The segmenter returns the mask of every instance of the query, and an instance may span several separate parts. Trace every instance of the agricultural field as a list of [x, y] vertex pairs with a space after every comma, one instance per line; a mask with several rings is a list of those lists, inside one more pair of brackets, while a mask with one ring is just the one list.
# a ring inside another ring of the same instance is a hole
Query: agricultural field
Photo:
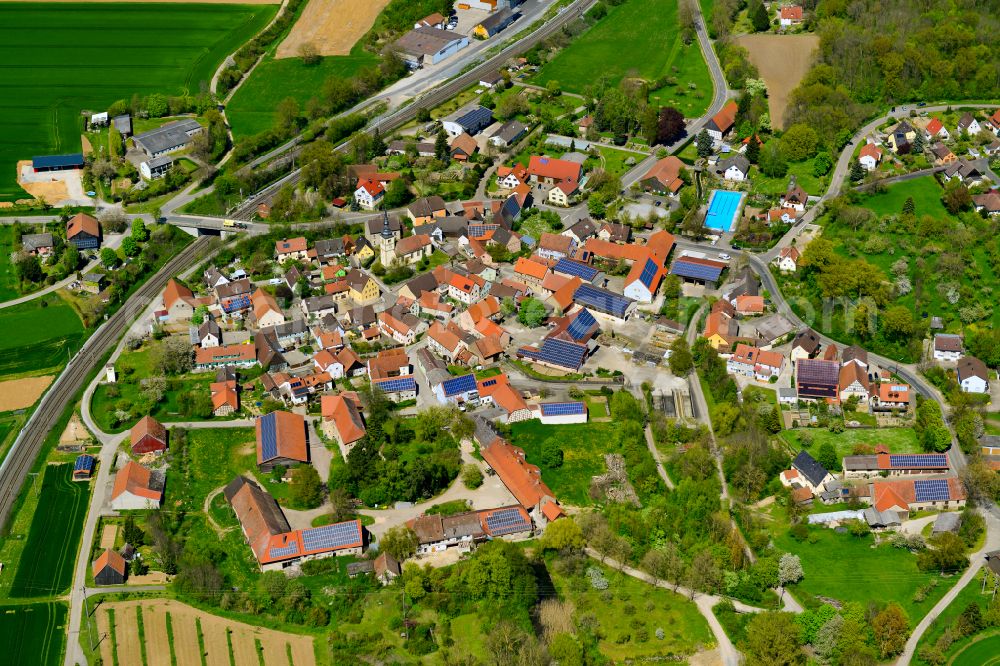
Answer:
[[312, 637], [282, 632], [238, 622], [204, 612], [173, 600], [150, 600], [102, 603], [97, 610], [98, 632], [110, 635], [101, 645], [101, 656], [104, 664], [147, 664], [151, 666], [168, 666], [172, 664], [246, 664], [315, 666], [316, 659]]
[[277, 5], [181, 4], [54, 4], [0, 3], [0, 25], [5, 26], [5, 38], [0, 46], [0, 87], [4, 92], [0, 105], [6, 119], [0, 132], [0, 201], [25, 197], [15, 180], [15, 162], [40, 154], [73, 152], [81, 150], [82, 109], [103, 110], [116, 100], [158, 92], [166, 94], [196, 93], [209, 83], [219, 63], [266, 24], [276, 12]]
[[305, 65], [299, 58], [276, 59], [271, 55], [267, 55], [235, 93], [227, 105], [227, 117], [237, 138], [255, 134], [271, 128], [274, 123], [276, 106], [285, 98], [292, 97], [303, 109], [308, 99], [322, 95], [323, 81], [332, 76], [349, 79], [365, 68], [378, 66], [378, 57], [365, 49], [359, 42], [348, 55], [322, 58], [316, 65]]
[[40, 666], [54, 666], [61, 664], [67, 612], [67, 604], [60, 602], [45, 602], [10, 606], [0, 606], [0, 640], [4, 645], [0, 663], [7, 665], [32, 664]]
[[[560, 574], [557, 567], [548, 567], [558, 597], [574, 606], [578, 615], [595, 614], [600, 625], [599, 651], [614, 663], [652, 662], [676, 655], [690, 655], [702, 649], [709, 649], [715, 643], [710, 629], [693, 602], [681, 595], [653, 586], [591, 561], [588, 565], [598, 568], [609, 583], [608, 588], [612, 595], [594, 589], [587, 578], [583, 584]], [[656, 638], [657, 629], [663, 629], [664, 639]]]
[[615, 86], [625, 77], [637, 77], [651, 83], [665, 77], [671, 77], [677, 81], [650, 93], [650, 101], [663, 106], [674, 106], [688, 117], [700, 116], [707, 109], [713, 94], [711, 77], [696, 41], [686, 47], [682, 42], [678, 28], [677, 3], [660, 3], [653, 0], [630, 0], [609, 10], [607, 16], [574, 40], [541, 69], [533, 82], [543, 86], [552, 81], [558, 82], [564, 91], [581, 93], [596, 82], [595, 72]]
[[316, 48], [319, 55], [324, 56], [348, 55], [353, 47], [370, 29], [389, 0], [378, 0], [371, 2], [360, 0], [314, 0], [309, 2], [289, 33], [276, 49], [275, 57], [281, 59], [299, 56], [301, 47], [305, 44], [309, 44]]
[[801, 436], [806, 433], [812, 442], [808, 449], [815, 455], [819, 448], [828, 442], [836, 448], [838, 458], [854, 454], [855, 447], [861, 445], [872, 447], [882, 443], [888, 446], [891, 453], [923, 453], [915, 432], [912, 428], [847, 429], [840, 433], [835, 433], [823, 428], [799, 428], [783, 431], [780, 436], [796, 454], [802, 447]]
[[737, 37], [735, 43], [746, 48], [749, 53], [749, 59], [757, 68], [768, 89], [768, 104], [773, 128], [784, 129], [784, 116], [790, 92], [795, 88], [808, 71], [812, 63], [815, 51], [819, 45], [820, 36], [813, 34], [791, 35], [751, 34]]
[[0, 310], [0, 325], [6, 333], [0, 341], [0, 376], [39, 371], [60, 366], [67, 361], [69, 353], [73, 353], [82, 345], [85, 335], [83, 324], [74, 310], [56, 295], [48, 295], [28, 302]]
[[31, 556], [22, 559], [17, 568], [9, 593], [11, 598], [26, 598], [59, 595], [66, 591], [71, 583], [81, 528], [87, 512], [91, 485], [72, 481], [72, 464], [61, 464], [45, 466], [38, 505], [45, 508], [45, 520], [36, 520], [31, 523], [24, 549]]
[[[544, 480], [561, 502], [582, 507], [593, 503], [588, 494], [592, 476], [602, 474], [607, 471], [603, 455], [610, 451], [608, 443], [612, 434], [613, 425], [609, 423], [597, 423], [558, 425], [543, 425], [537, 421], [533, 420], [512, 424], [511, 443], [524, 449], [528, 462], [540, 466]], [[542, 451], [546, 444], [563, 449], [563, 464], [557, 468], [549, 468], [544, 465]]]
[[[16, 298], [21, 295], [17, 288], [17, 276], [11, 258], [15, 251], [13, 240], [14, 236], [12, 226], [3, 224], [0, 228], [0, 301], [6, 301]], [[3, 190], [3, 184], [0, 180], [0, 194]]]

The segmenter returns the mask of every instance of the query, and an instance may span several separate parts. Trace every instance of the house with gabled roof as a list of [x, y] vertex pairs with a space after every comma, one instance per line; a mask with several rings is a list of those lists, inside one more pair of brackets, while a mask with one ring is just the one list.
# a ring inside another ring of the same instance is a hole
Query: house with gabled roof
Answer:
[[960, 134], [964, 132], [970, 136], [974, 136], [980, 133], [982, 126], [973, 114], [967, 111], [960, 118], [957, 124], [957, 129]]
[[191, 289], [175, 279], [171, 278], [164, 289], [162, 297], [163, 308], [166, 310], [168, 319], [175, 321], [183, 319], [189, 319], [193, 316], [197, 301]]
[[778, 15], [779, 25], [784, 28], [803, 23], [803, 8], [798, 5], [784, 5], [779, 8], [777, 13]]
[[427, 331], [428, 346], [450, 362], [454, 362], [458, 356], [467, 348], [461, 338], [452, 327], [455, 324], [444, 325], [440, 322], [434, 322]]
[[286, 319], [274, 296], [259, 287], [251, 296], [252, 309], [251, 310], [251, 320], [258, 328], [262, 328], [279, 325], [285, 323]]
[[827, 484], [835, 480], [831, 473], [805, 450], [801, 450], [793, 460], [790, 471], [795, 473], [790, 475], [787, 471], [782, 473], [781, 480], [783, 485], [794, 487], [796, 486], [805, 487], [815, 494], [823, 492], [826, 488]]
[[237, 383], [234, 379], [220, 382], [214, 382], [210, 384], [210, 395], [213, 406], [213, 416], [228, 416], [239, 410], [239, 397]]
[[67, 222], [66, 231], [66, 241], [72, 244], [79, 250], [100, 248], [101, 242], [101, 227], [97, 219], [86, 213], [77, 213]]
[[151, 470], [134, 461], [130, 461], [116, 473], [111, 495], [110, 506], [114, 511], [127, 510], [158, 509], [163, 498], [164, 478], [161, 472]]
[[928, 140], [946, 140], [950, 139], [950, 134], [947, 129], [943, 124], [939, 118], [932, 118], [925, 128], [925, 138]]
[[840, 362], [833, 360], [803, 358], [797, 361], [795, 374], [797, 392], [800, 400], [818, 400], [837, 401], [838, 393], [840, 377]]
[[532, 413], [521, 393], [511, 386], [506, 374], [495, 375], [478, 381], [478, 390], [481, 402], [488, 405], [492, 404], [503, 412], [502, 421], [509, 424], [526, 420], [533, 418]]
[[882, 150], [876, 145], [872, 143], [866, 143], [861, 149], [859, 156], [859, 161], [864, 170], [871, 171], [875, 170], [882, 159]]
[[308, 258], [308, 243], [305, 237], [300, 237], [278, 240], [275, 244], [275, 257], [278, 263], [283, 263], [288, 260], [293, 260], [306, 261]]
[[153, 452], [164, 452], [167, 447], [167, 431], [163, 424], [150, 416], [146, 415], [139, 420], [130, 430], [130, 436], [131, 450], [134, 455], [140, 455]]
[[871, 396], [871, 389], [867, 374], [867, 368], [851, 361], [842, 364], [839, 376], [839, 397], [842, 402], [846, 401], [852, 396], [857, 396], [859, 400], [859, 406], [866, 406]]
[[798, 332], [792, 342], [792, 348], [790, 354], [790, 358], [795, 366], [799, 360], [815, 358], [818, 354], [821, 348], [821, 344], [820, 337], [811, 329], [806, 328]]
[[301, 415], [280, 410], [255, 418], [257, 463], [261, 471], [269, 472], [277, 465], [288, 467], [301, 463], [310, 463], [308, 436], [305, 421]]
[[874, 508], [879, 511], [894, 511], [905, 521], [911, 512], [926, 510], [942, 510], [965, 507], [966, 501], [966, 492], [960, 479], [953, 476], [915, 480], [911, 479], [876, 480], [870, 485], [870, 494]]
[[349, 449], [366, 434], [366, 430], [363, 419], [359, 399], [356, 393], [342, 394], [335, 395], [323, 395], [321, 401], [322, 429], [327, 436], [336, 438], [341, 445]]
[[738, 112], [738, 103], [734, 100], [729, 100], [719, 112], [712, 117], [706, 125], [705, 129], [711, 138], [716, 142], [721, 142], [725, 136], [731, 130], [734, 125], [736, 116]]
[[659, 160], [639, 179], [640, 186], [647, 192], [671, 196], [675, 196], [683, 186], [684, 182], [679, 175], [685, 166], [678, 157], [670, 155]]
[[782, 247], [779, 253], [779, 257], [774, 261], [781, 272], [795, 272], [797, 269], [797, 263], [801, 256], [800, 250], [793, 246]]
[[990, 373], [988, 368], [980, 359], [970, 356], [964, 356], [958, 362], [956, 368], [956, 378], [962, 391], [968, 393], [984, 394], [989, 392]]
[[95, 585], [103, 586], [112, 585], [122, 585], [125, 583], [127, 568], [125, 559], [116, 551], [111, 548], [106, 548], [96, 560], [92, 563], [92, 571]]
[[962, 356], [964, 349], [961, 335], [939, 333], [934, 336], [933, 345], [933, 359], [941, 361], [957, 362]]

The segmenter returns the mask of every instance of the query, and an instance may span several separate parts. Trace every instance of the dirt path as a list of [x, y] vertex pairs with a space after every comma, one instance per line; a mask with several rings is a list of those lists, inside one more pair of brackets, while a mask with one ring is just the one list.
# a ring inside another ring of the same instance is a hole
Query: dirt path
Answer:
[[347, 55], [358, 41], [374, 24], [376, 19], [389, 0], [310, 0], [308, 4], [288, 35], [277, 48], [275, 58], [299, 57], [299, 49], [303, 44], [310, 43], [317, 49], [318, 54], [323, 56], [338, 55]]
[[736, 43], [748, 49], [750, 60], [758, 69], [767, 86], [768, 92], [768, 103], [773, 127], [784, 129], [784, 116], [790, 93], [806, 74], [813, 60], [813, 52], [819, 45], [819, 37], [813, 34], [793, 35], [754, 34], [740, 36], [735, 39]]

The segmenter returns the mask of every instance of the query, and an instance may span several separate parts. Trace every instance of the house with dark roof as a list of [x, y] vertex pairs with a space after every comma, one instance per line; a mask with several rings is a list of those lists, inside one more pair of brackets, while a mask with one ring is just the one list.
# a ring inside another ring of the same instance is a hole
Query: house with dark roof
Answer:
[[150, 159], [186, 148], [191, 142], [194, 136], [205, 130], [195, 119], [187, 118], [167, 123], [155, 129], [135, 135], [132, 140], [137, 148], [143, 151]]
[[962, 338], [960, 335], [939, 333], [934, 336], [933, 345], [933, 359], [941, 361], [957, 362], [961, 357], [964, 350]]
[[970, 356], [965, 356], [959, 360], [956, 369], [956, 377], [962, 391], [968, 393], [984, 394], [989, 392], [989, 387], [990, 373], [986, 365], [980, 359]]
[[509, 120], [499, 127], [490, 137], [489, 142], [497, 147], [504, 148], [510, 147], [522, 138], [526, 134], [528, 127], [524, 124], [516, 120]]
[[821, 346], [821, 342], [819, 336], [811, 329], [807, 328], [799, 332], [792, 341], [792, 348], [790, 353], [790, 357], [794, 365], [801, 360], [815, 358], [819, 353]]
[[48, 256], [52, 252], [54, 245], [53, 237], [51, 233], [41, 233], [39, 234], [23, 234], [21, 238], [22, 248], [26, 253], [38, 256]]
[[947, 473], [950, 468], [947, 454], [939, 453], [897, 454], [883, 453], [845, 456], [843, 460], [844, 479], [863, 478], [940, 474]]
[[464, 133], [473, 136], [490, 126], [494, 122], [492, 111], [482, 106], [473, 105], [468, 107], [464, 107], [446, 117], [441, 120], [442, 127], [450, 137], [456, 137]]
[[806, 451], [802, 449], [793, 460], [791, 469], [799, 473], [791, 481], [793, 486], [797, 484], [808, 488], [815, 494], [822, 492], [828, 483], [834, 480], [833, 475]]
[[838, 392], [840, 373], [840, 363], [834, 360], [812, 359], [805, 358], [797, 362], [795, 378], [798, 396], [800, 400], [821, 400], [836, 401], [838, 397]]

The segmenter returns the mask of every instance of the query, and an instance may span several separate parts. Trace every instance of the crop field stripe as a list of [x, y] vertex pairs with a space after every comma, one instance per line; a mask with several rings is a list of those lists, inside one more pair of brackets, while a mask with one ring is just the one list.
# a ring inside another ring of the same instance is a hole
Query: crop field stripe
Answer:
[[0, 653], [0, 666], [31, 664], [43, 666], [52, 666], [61, 663], [67, 606], [61, 602], [45, 602], [42, 603], [0, 607], [0, 638], [3, 642], [4, 648]]
[[21, 560], [18, 564], [10, 594], [11, 598], [26, 598], [59, 594], [68, 589], [71, 583], [73, 566], [89, 499], [89, 485], [72, 482], [72, 464], [47, 465], [43, 477], [39, 506], [47, 509], [46, 520], [33, 520]]

